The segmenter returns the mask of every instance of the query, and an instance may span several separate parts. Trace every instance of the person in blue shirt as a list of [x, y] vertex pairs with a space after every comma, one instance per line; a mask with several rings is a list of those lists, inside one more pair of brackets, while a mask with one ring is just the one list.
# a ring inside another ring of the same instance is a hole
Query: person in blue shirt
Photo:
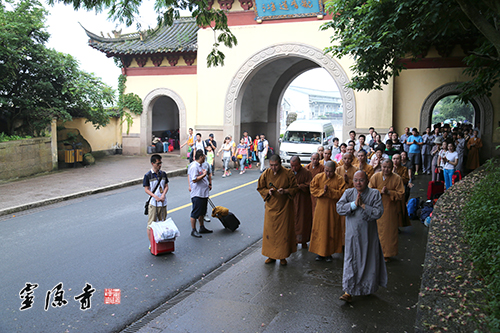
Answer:
[[421, 146], [424, 144], [422, 136], [421, 137], [417, 129], [418, 128], [413, 128], [412, 131], [412, 135], [408, 137], [407, 142], [407, 143], [409, 147], [409, 159], [414, 166], [415, 175], [417, 176], [418, 174], [419, 168], [421, 164]]

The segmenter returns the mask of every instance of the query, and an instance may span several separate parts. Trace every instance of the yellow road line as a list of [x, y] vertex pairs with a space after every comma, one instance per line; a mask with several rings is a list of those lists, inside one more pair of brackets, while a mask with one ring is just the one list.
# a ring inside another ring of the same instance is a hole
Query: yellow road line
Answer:
[[[257, 179], [252, 181], [235, 187], [221, 192], [214, 195], [210, 195], [210, 198], [213, 198], [227, 193], [241, 188], [255, 183], [259, 180]], [[167, 214], [169, 214], [180, 210], [191, 206], [191, 203], [184, 205], [167, 211]]]

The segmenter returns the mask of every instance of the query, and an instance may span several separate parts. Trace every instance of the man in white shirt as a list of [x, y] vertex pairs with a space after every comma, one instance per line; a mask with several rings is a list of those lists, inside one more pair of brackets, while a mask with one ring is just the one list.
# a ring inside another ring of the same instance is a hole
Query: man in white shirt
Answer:
[[[198, 238], [202, 237], [201, 233], [212, 233], [213, 231], [204, 227], [204, 216], [206, 215], [209, 192], [213, 186], [209, 181], [209, 170], [202, 167], [205, 160], [205, 156], [202, 150], [197, 150], [195, 156], [195, 162], [190, 165], [188, 171], [190, 182], [191, 190], [190, 194], [192, 203], [192, 209], [190, 218], [192, 230], [191, 236]], [[199, 233], [196, 228], [196, 220], [198, 220], [200, 226]]]
[[269, 144], [267, 140], [265, 139], [265, 135], [261, 133], [260, 138], [258, 145], [258, 154], [260, 165], [260, 173], [264, 172], [265, 168], [264, 166], [265, 162], [265, 158], [267, 155]]

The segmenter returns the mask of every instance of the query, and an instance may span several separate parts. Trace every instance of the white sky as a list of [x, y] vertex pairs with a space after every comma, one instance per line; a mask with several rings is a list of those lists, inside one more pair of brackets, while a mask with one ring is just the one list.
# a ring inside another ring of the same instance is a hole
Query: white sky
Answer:
[[[135, 24], [127, 28], [123, 25], [119, 26], [107, 19], [107, 14], [103, 13], [97, 14], [93, 11], [89, 12], [82, 10], [75, 11], [71, 6], [58, 3], [53, 6], [45, 5], [49, 13], [46, 24], [47, 29], [51, 36], [47, 46], [61, 52], [70, 54], [79, 60], [81, 70], [93, 73], [97, 76], [102, 78], [105, 83], [116, 89], [118, 77], [122, 71], [114, 63], [113, 58], [107, 58], [105, 54], [92, 48], [88, 44], [88, 38], [80, 23], [89, 31], [98, 35], [103, 32], [106, 37], [108, 33], [113, 36], [110, 31], [122, 29], [122, 33], [137, 31]], [[300, 87], [306, 87], [314, 89], [330, 91], [338, 90], [332, 78], [324, 69], [318, 68], [304, 73], [295, 79], [292, 85]], [[141, 15], [138, 19], [143, 28], [156, 26], [156, 15], [153, 9], [153, 2], [147, 0], [141, 7]], [[188, 15], [187, 11], [182, 15]]]
[[[45, 5], [50, 14], [47, 17], [47, 29], [51, 36], [47, 46], [61, 52], [70, 54], [80, 61], [80, 68], [87, 72], [93, 73], [97, 76], [102, 78], [104, 82], [116, 89], [118, 78], [122, 71], [114, 63], [113, 58], [107, 58], [105, 54], [92, 48], [88, 44], [88, 37], [79, 22], [89, 31], [99, 35], [103, 32], [106, 37], [108, 32], [113, 37], [111, 30], [120, 30], [122, 27], [122, 33], [136, 31], [135, 24], [127, 28], [124, 26], [116, 28], [116, 24], [107, 20], [107, 14], [101, 13], [97, 14], [93, 11], [89, 12], [82, 10], [76, 11], [70, 6], [58, 3], [53, 6]], [[156, 17], [150, 1], [144, 5], [145, 9], [140, 12], [145, 13], [139, 21], [145, 29], [149, 25], [153, 27], [156, 26]]]

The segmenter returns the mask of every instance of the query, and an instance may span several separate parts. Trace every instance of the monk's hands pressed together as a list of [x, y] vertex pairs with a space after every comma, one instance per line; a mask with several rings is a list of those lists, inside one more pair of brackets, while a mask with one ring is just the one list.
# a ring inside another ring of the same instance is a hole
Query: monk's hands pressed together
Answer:
[[382, 190], [382, 193], [385, 194], [389, 194], [389, 191], [385, 185]]
[[355, 203], [356, 206], [361, 207], [363, 203], [361, 195], [362, 194], [358, 192], [358, 193]]
[[328, 190], [328, 186], [326, 185], [324, 185], [324, 192], [325, 194]]
[[348, 183], [349, 182], [349, 178], [347, 174], [348, 173], [344, 174], [344, 179], [345, 183]]

